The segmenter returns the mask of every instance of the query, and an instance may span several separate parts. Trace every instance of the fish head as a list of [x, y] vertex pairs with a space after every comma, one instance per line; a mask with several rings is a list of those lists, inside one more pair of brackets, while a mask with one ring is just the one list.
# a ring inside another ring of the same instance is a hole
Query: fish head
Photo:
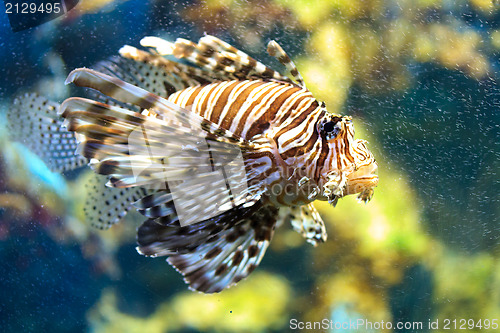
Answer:
[[323, 142], [328, 148], [320, 160], [323, 161], [322, 165], [317, 165], [320, 169], [319, 181], [321, 193], [318, 199], [323, 200], [327, 200], [334, 206], [339, 198], [347, 195], [358, 194], [358, 199], [366, 203], [372, 198], [374, 192], [374, 188], [378, 183], [378, 177], [377, 172], [378, 166], [373, 155], [366, 145], [367, 141], [354, 138], [354, 127], [351, 116], [342, 116], [329, 113], [325, 113], [325, 115], [318, 121], [317, 128]]

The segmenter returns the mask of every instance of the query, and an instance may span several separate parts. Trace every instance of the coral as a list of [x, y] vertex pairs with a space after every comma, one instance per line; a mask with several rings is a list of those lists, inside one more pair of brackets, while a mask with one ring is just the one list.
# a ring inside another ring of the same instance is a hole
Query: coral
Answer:
[[[438, 313], [437, 318], [442, 322], [446, 319], [474, 319], [476, 323], [479, 320], [500, 318], [499, 291], [500, 293], [500, 261], [496, 258], [487, 253], [481, 253], [473, 255], [459, 254], [446, 251], [445, 256], [434, 265], [435, 296]], [[481, 328], [475, 327], [471, 332], [481, 332]]]
[[250, 279], [231, 289], [219, 294], [207, 295], [184, 292], [179, 294], [159, 305], [154, 313], [147, 317], [139, 317], [121, 312], [117, 306], [117, 296], [115, 292], [109, 289], [104, 291], [99, 302], [88, 312], [88, 320], [93, 332], [171, 332], [188, 328], [205, 332], [213, 331], [222, 332], [264, 332], [282, 327], [286, 321], [287, 304], [291, 301], [291, 291], [289, 285], [280, 277], [265, 272], [256, 272]]
[[[492, 73], [490, 61], [483, 48], [488, 39], [483, 32], [467, 25], [461, 18], [460, 13], [462, 6], [458, 5], [455, 10], [449, 11], [448, 6], [441, 1], [402, 1], [397, 3], [376, 1], [319, 1], [311, 2], [282, 0], [270, 1], [227, 1], [202, 1], [184, 11], [184, 17], [211, 33], [221, 31], [230, 32], [250, 49], [260, 50], [266, 41], [262, 39], [272, 30], [273, 25], [280, 24], [286, 25], [288, 29], [293, 28], [294, 34], [311, 35], [304, 42], [307, 51], [301, 64], [313, 90], [318, 86], [334, 89], [329, 94], [335, 96], [334, 110], [342, 105], [350, 85], [355, 82], [372, 92], [383, 92], [390, 89], [405, 90], [410, 83], [411, 77], [407, 67], [415, 61], [437, 63], [447, 68], [458, 69], [477, 79], [483, 79]], [[495, 6], [491, 0], [472, 0], [471, 7], [483, 15], [493, 16], [500, 6]], [[497, 45], [493, 35], [491, 45]]]
[[75, 7], [73, 15], [77, 15], [90, 14], [105, 11], [110, 11], [114, 9], [120, 3], [128, 0], [123, 0], [119, 1], [115, 0], [87, 0], [79, 3], [77, 7]]
[[263, 34], [270, 32], [278, 25], [291, 29], [298, 25], [293, 15], [285, 8], [269, 0], [257, 1], [216, 1], [211, 0], [209, 1], [201, 1], [194, 5], [186, 8], [182, 12], [184, 17], [188, 20], [196, 23], [200, 30], [211, 34], [215, 34], [227, 30], [227, 27], [233, 27], [232, 31], [235, 35], [240, 43], [244, 43], [248, 49], [258, 50], [262, 49], [267, 41], [262, 40]]

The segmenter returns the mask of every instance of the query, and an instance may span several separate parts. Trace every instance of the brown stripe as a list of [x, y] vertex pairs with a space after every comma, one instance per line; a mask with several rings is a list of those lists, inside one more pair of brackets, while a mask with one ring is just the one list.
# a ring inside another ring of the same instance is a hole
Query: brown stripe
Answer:
[[[283, 128], [276, 134], [275, 138], [276, 140], [285, 132], [297, 126], [305, 120], [314, 109], [316, 109], [319, 105], [317, 101], [314, 101], [307, 110], [301, 113], [287, 126]], [[302, 97], [297, 100], [297, 101], [294, 105], [294, 107], [290, 108], [290, 112], [296, 108], [295, 104], [299, 104], [297, 102], [301, 102], [306, 97]]]
[[239, 236], [237, 231], [235, 229], [235, 231], [228, 234], [225, 238], [228, 243], [232, 243], [236, 241], [237, 240]]
[[[313, 102], [309, 108], [301, 112], [312, 116], [310, 117], [308, 117], [307, 120], [307, 125], [306, 123], [305, 129], [307, 130], [312, 121], [317, 121], [318, 118], [313, 116], [315, 115], [313, 114], [312, 113], [317, 109], [313, 107], [315, 106]], [[292, 143], [292, 142], [297, 140], [297, 137], [287, 140], [285, 143], [283, 143], [282, 147], [286, 147]], [[313, 131], [316, 132], [316, 131], [317, 130]]]
[[103, 175], [108, 175], [116, 173], [116, 172], [119, 168], [119, 163], [115, 161], [111, 160], [107, 160], [109, 161], [104, 161], [99, 164], [97, 168], [96, 172]]
[[[321, 152], [321, 149], [319, 149], [320, 145], [321, 145], [322, 141], [320, 136], [318, 136], [313, 146], [309, 152], [309, 156], [307, 158], [304, 162], [304, 164], [314, 168], [315, 169], [311, 170], [313, 177], [316, 177], [316, 173], [318, 167], [316, 158], [318, 157]], [[316, 178], [314, 179], [317, 180]]]
[[[329, 151], [329, 146], [327, 140], [323, 137], [321, 137], [321, 151], [318, 160], [316, 170], [315, 179], [319, 179], [322, 172], [322, 170], [325, 166], [324, 165], [326, 159], [327, 159]], [[330, 166], [326, 166], [327, 169]]]
[[194, 56], [195, 58], [195, 62], [197, 62], [197, 63], [202, 65], [206, 65], [208, 64], [208, 60], [200, 55], [201, 54], [196, 53]]
[[248, 254], [250, 258], [251, 258], [255, 257], [258, 253], [258, 246], [256, 245], [251, 245], [248, 249]]
[[341, 161], [340, 154], [341, 154], [339, 145], [338, 143], [341, 139], [340, 137], [337, 142], [334, 144], [335, 154], [337, 165], [337, 170], [342, 170], [341, 163], [340, 159]]
[[225, 67], [221, 58], [222, 57], [217, 56], [216, 59], [216, 65], [212, 67], [212, 71], [216, 72], [221, 71], [223, 71]]
[[286, 54], [281, 56], [278, 59], [281, 63], [286, 64], [291, 62], [291, 60]]
[[201, 55], [208, 58], [209, 57], [211, 57], [215, 52], [215, 51], [212, 47], [202, 44], [204, 45], [199, 46]]
[[[260, 93], [266, 89], [270, 89], [270, 86], [265, 86], [263, 82], [259, 82], [262, 84], [258, 86], [251, 86], [248, 88], [252, 88], [254, 95], [260, 94], [260, 96], [255, 100], [252, 103], [247, 109], [241, 118], [240, 117], [239, 123], [235, 132], [239, 136], [244, 128], [247, 119], [250, 115], [255, 113], [255, 109], [257, 105], [259, 105], [266, 96], [266, 93]], [[231, 108], [226, 115], [222, 123], [222, 126], [226, 125], [229, 129], [230, 128], [235, 117], [238, 111], [243, 112], [239, 110], [233, 113]]]
[[205, 256], [205, 259], [211, 259], [215, 257], [222, 252], [222, 249], [219, 247], [214, 247], [213, 249], [208, 252]]
[[248, 274], [249, 274], [254, 271], [257, 266], [258, 265], [252, 264], [251, 264], [249, 265], [248, 266], [247, 270]]
[[[155, 104], [157, 101], [158, 96], [152, 93], [146, 93], [148, 94], [144, 97], [140, 97], [131, 103], [138, 106], [139, 106], [144, 109], [148, 109], [153, 108]], [[113, 96], [108, 94], [108, 96], [113, 97], [115, 96]]]
[[227, 265], [223, 264], [222, 265], [218, 267], [215, 271], [215, 276], [218, 276], [224, 273], [227, 269]]
[[280, 154], [283, 159], [285, 160], [291, 157], [294, 157], [303, 155], [309, 152], [310, 150], [309, 146], [311, 146], [315, 144], [310, 141], [309, 139], [305, 145], [297, 147], [293, 147], [287, 150]]
[[241, 74], [246, 77], [250, 71], [254, 69], [257, 63], [255, 59], [251, 58], [249, 58], [249, 65], [243, 66], [238, 72], [238, 74]]
[[260, 75], [262, 75], [260, 76], [266, 78], [270, 78], [274, 76], [275, 71], [267, 67], [266, 68]]
[[245, 156], [245, 160], [250, 160], [254, 159], [255, 160], [260, 158], [265, 157], [273, 158], [273, 162], [274, 160], [274, 155], [269, 151], [265, 151], [262, 150], [258, 151], [254, 151], [250, 152]]
[[183, 104], [185, 105], [181, 105], [179, 106], [186, 107], [193, 105], [195, 99], [203, 88], [205, 86], [201, 86], [191, 91], [190, 95], [186, 103]]
[[[275, 119], [278, 111], [289, 97], [299, 90], [301, 88], [294, 87], [281, 93], [271, 104], [264, 114], [250, 126], [249, 130], [247, 132], [246, 137], [247, 141], [255, 135], [263, 132], [268, 124], [269, 124], [271, 120]], [[240, 135], [241, 131], [238, 132], [238, 135]]]
[[235, 284], [239, 282], [240, 281], [246, 277], [242, 275], [238, 275], [236, 276], [235, 276], [233, 280]]
[[225, 66], [229, 66], [233, 64], [234, 62], [234, 60], [227, 57], [220, 57], [220, 60], [219, 60], [221, 64]]
[[304, 154], [308, 154], [312, 152], [315, 144], [319, 137], [318, 133], [313, 133], [310, 138], [305, 142], [307, 143], [301, 146], [293, 147], [283, 152], [281, 155], [284, 160], [291, 157], [299, 156]]
[[244, 256], [242, 251], [237, 251], [234, 253], [232, 265], [234, 266], [238, 266], [241, 262], [243, 260]]
[[[202, 292], [207, 292], [210, 288], [214, 287], [213, 282], [204, 275], [199, 277], [196, 281], [191, 281], [189, 282], [192, 287], [196, 282], [198, 285], [195, 289]], [[213, 292], [219, 292], [224, 288], [220, 287], [213, 289]]]
[[206, 114], [208, 102], [210, 96], [213, 92], [216, 89], [217, 85], [214, 85], [210, 86], [206, 86], [203, 88], [208, 89], [208, 94], [207, 92], [204, 96], [204, 100], [200, 101], [203, 103], [199, 105], [200, 100], [199, 99], [197, 104], [193, 104], [193, 111], [194, 111], [200, 115], [202, 115]]
[[170, 95], [169, 94], [168, 100], [176, 104], [180, 104], [178, 102], [179, 98], [183, 91], [178, 91], [174, 93]]
[[350, 148], [350, 143], [346, 136], [345, 145], [345, 154], [348, 160], [352, 163], [354, 163], [354, 159], [350, 152], [349, 146]]
[[228, 86], [225, 87], [223, 91], [215, 102], [215, 106], [210, 114], [210, 120], [215, 123], [218, 123], [218, 120], [223, 110], [227, 103], [228, 98], [230, 94], [233, 90], [241, 81], [236, 80]]
[[73, 83], [78, 86], [89, 87], [100, 91], [104, 94], [112, 97], [113, 92], [117, 91], [117, 90], [121, 89], [121, 85], [117, 85], [117, 83], [113, 81], [109, 81], [100, 77], [97, 79], [98, 81], [96, 85], [96, 78], [92, 72], [92, 78], [88, 78], [89, 74], [78, 76], [74, 79]]
[[[223, 127], [229, 123], [229, 126], [236, 115], [240, 111], [242, 106], [246, 100], [253, 89], [263, 84], [262, 81], [256, 81], [238, 93], [233, 102], [232, 102], [221, 126], [229, 131], [229, 127]], [[217, 115], [213, 115], [211, 118], [212, 122], [219, 123], [220, 113]], [[243, 84], [244, 81], [238, 81]]]
[[[286, 120], [289, 116], [290, 118], [291, 113], [298, 108], [305, 98], [310, 98], [310, 96], [307, 96], [300, 93], [300, 96], [296, 98], [295, 102], [290, 106], [289, 105], [286, 109], [282, 110], [283, 115], [281, 114], [280, 114], [275, 115], [280, 118], [282, 120]], [[297, 96], [288, 96], [292, 99], [296, 97]], [[294, 93], [299, 93], [298, 91], [294, 91]], [[297, 90], [302, 90], [299, 88], [297, 88]]]

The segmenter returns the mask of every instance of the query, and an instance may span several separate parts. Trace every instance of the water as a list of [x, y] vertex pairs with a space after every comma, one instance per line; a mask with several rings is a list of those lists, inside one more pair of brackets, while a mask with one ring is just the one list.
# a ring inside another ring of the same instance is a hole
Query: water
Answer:
[[1, 124], [5, 124], [12, 98], [29, 90], [59, 102], [82, 91], [62, 84], [71, 69], [92, 65], [115, 54], [125, 43], [138, 47], [141, 38], [149, 35], [172, 39], [180, 37], [196, 40], [205, 33], [213, 34], [280, 70], [280, 65], [264, 53], [267, 42], [275, 38], [295, 60], [310, 90], [334, 112], [353, 115], [358, 137], [367, 139], [379, 165], [380, 182], [373, 200], [365, 206], [355, 202], [355, 198], [343, 198], [335, 209], [325, 204], [316, 205], [326, 223], [329, 240], [314, 249], [288, 226], [279, 228], [259, 268], [237, 286], [211, 297], [188, 291], [180, 275], [163, 260], [140, 256], [135, 250], [135, 229], [144, 219], [138, 214], [129, 214], [126, 220], [106, 231], [95, 230], [86, 224], [83, 207], [89, 170], [54, 174], [21, 143], [14, 143], [5, 125], [0, 127], [0, 235], [1, 277], [0, 326], [4, 332], [31, 331], [122, 331], [179, 332], [208, 331], [288, 332], [292, 329], [340, 332], [434, 332], [462, 327], [471, 332], [495, 332], [500, 315], [499, 133], [500, 90], [498, 86], [500, 43], [500, 7], [493, 2], [391, 2], [370, 3], [353, 1], [319, 2], [315, 5], [298, 2], [232, 1], [205, 5], [195, 2], [131, 1], [84, 1], [67, 16], [26, 31], [12, 33], [5, 15], [0, 15], [0, 50], [2, 83], [0, 87]]

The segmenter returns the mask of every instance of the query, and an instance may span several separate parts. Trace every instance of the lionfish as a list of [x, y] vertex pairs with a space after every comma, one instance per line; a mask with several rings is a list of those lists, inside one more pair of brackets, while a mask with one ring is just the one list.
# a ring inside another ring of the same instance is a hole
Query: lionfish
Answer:
[[[219, 292], [248, 276], [259, 264], [273, 236], [275, 228], [287, 221], [312, 245], [326, 241], [327, 235], [323, 221], [312, 204], [315, 200], [327, 201], [333, 205], [343, 196], [357, 194], [360, 201], [368, 203], [378, 182], [377, 165], [364, 140], [354, 139], [354, 128], [350, 117], [329, 113], [324, 103], [315, 99], [291, 59], [275, 41], [269, 42], [267, 52], [285, 66], [288, 76], [283, 75], [216, 37], [206, 35], [196, 43], [180, 38], [173, 43], [154, 37], [146, 37], [140, 42], [149, 52], [126, 45], [119, 50], [120, 55], [100, 63], [92, 69], [80, 68], [70, 73], [65, 83], [90, 88], [90, 98], [71, 97], [59, 105], [35, 94], [28, 94], [15, 100], [11, 114], [11, 127], [24, 138], [26, 143], [46, 161], [53, 170], [68, 171], [89, 164], [96, 174], [85, 209], [89, 222], [104, 230], [118, 221], [133, 207], [148, 219], [137, 229], [138, 252], [146, 256], [168, 256], [167, 261], [181, 273], [191, 289], [207, 293]], [[27, 122], [16, 121], [22, 116], [25, 120], [27, 111], [31, 120]]]

